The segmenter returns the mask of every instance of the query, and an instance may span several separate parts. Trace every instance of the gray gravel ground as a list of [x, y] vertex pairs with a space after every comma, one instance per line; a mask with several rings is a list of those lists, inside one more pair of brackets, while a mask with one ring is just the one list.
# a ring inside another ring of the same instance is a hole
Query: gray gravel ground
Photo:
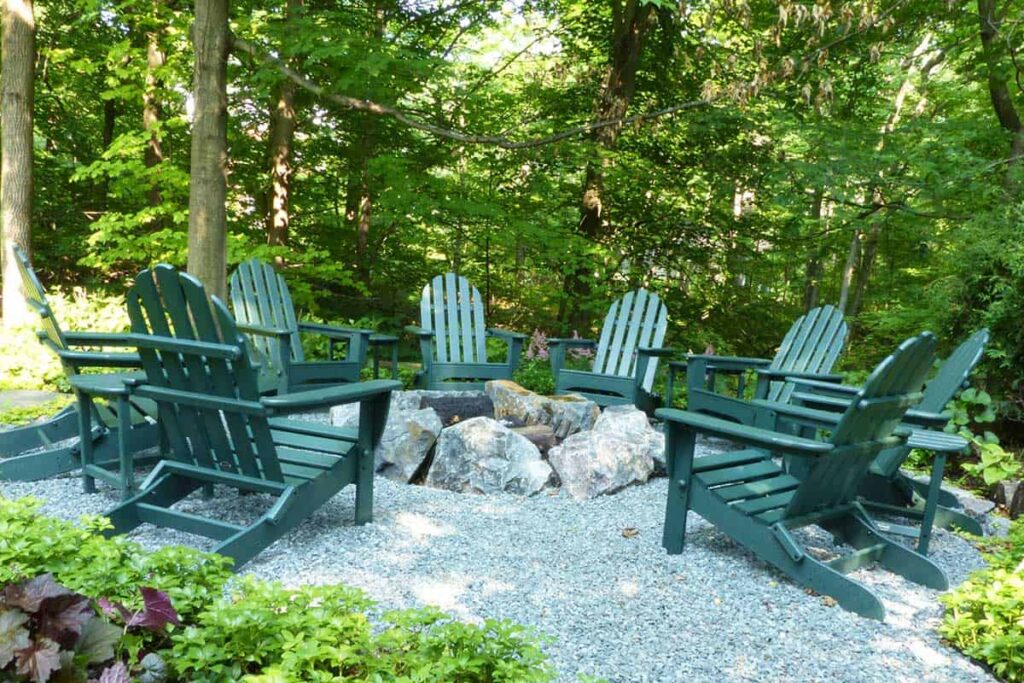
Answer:
[[[464, 619], [505, 618], [533, 626], [557, 639], [546, 648], [563, 681], [574, 681], [580, 672], [617, 682], [646, 683], [666, 681], [991, 681], [987, 672], [940, 644], [935, 628], [942, 614], [935, 593], [878, 569], [861, 569], [855, 576], [878, 592], [889, 611], [885, 623], [860, 618], [803, 591], [691, 513], [685, 553], [669, 558], [660, 546], [666, 479], [657, 480], [582, 504], [560, 494], [524, 499], [508, 495], [481, 497], [400, 484], [377, 478], [372, 525], [353, 527], [354, 494], [351, 486], [285, 538], [274, 544], [244, 568], [244, 572], [290, 584], [341, 582], [361, 588], [388, 608], [434, 604]], [[84, 496], [77, 478], [65, 477], [31, 484], [0, 482], [0, 493], [11, 498], [31, 494], [46, 499], [45, 513], [67, 518], [104, 511], [117, 502], [112, 490]], [[968, 542], [941, 530], [933, 538], [932, 555], [955, 584], [984, 563]], [[213, 501], [187, 500], [185, 509], [214, 508], [219, 515], [240, 520], [261, 511], [267, 499], [220, 490]], [[176, 532], [145, 527], [134, 535], [144, 545], [209, 542]], [[639, 530], [634, 537], [622, 535], [628, 526]]]

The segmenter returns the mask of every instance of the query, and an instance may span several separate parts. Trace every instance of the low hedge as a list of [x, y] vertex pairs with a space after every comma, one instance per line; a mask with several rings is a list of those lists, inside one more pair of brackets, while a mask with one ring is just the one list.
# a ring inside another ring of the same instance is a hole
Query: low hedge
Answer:
[[0, 680], [29, 681], [186, 681], [272, 683], [299, 681], [453, 681], [480, 683], [551, 681], [555, 673], [540, 648], [543, 639], [531, 630], [506, 621], [488, 620], [479, 625], [463, 623], [433, 608], [384, 612], [359, 590], [339, 585], [289, 587], [231, 574], [229, 559], [183, 547], [168, 547], [152, 552], [125, 538], [106, 539], [100, 533], [109, 523], [101, 517], [85, 517], [77, 524], [40, 515], [40, 501], [30, 498], [15, 500], [0, 498]]
[[967, 580], [941, 599], [947, 609], [940, 632], [953, 646], [988, 666], [999, 679], [1016, 683], [1024, 680], [1024, 517], [1012, 523], [1007, 537], [986, 539], [982, 542], [989, 566], [972, 574]]

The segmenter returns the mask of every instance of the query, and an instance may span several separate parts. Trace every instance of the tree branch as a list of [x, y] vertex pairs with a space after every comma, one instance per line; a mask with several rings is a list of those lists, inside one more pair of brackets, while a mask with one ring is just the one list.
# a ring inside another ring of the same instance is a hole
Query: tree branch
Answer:
[[629, 116], [597, 121], [567, 129], [551, 135], [520, 140], [515, 140], [500, 136], [471, 134], [435, 125], [411, 116], [405, 111], [388, 105], [331, 92], [293, 69], [278, 58], [265, 52], [242, 38], [233, 37], [232, 47], [276, 69], [301, 88], [345, 108], [392, 118], [414, 129], [466, 144], [489, 145], [511, 150], [538, 147], [575, 137], [610, 126], [635, 124], [667, 116], [684, 110], [707, 106], [713, 102], [714, 98], [685, 101], [662, 109]]

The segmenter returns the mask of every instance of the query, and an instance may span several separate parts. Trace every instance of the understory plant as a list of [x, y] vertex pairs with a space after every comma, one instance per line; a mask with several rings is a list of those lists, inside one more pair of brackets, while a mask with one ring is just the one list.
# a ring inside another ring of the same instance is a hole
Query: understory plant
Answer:
[[[0, 329], [0, 348], [18, 351], [0, 354], [0, 389], [18, 389], [70, 391], [64, 372], [56, 355], [39, 341], [36, 335], [37, 318], [29, 324], [17, 327]], [[76, 288], [69, 292], [63, 291], [50, 291], [47, 297], [57, 319], [65, 331], [120, 332], [128, 330], [129, 322], [124, 298], [120, 296], [104, 296], [98, 291], [91, 291], [87, 294], [84, 289]]]
[[974, 573], [955, 589], [940, 598], [947, 608], [940, 632], [952, 645], [969, 656], [987, 665], [1000, 679], [1016, 683], [1024, 680], [1024, 517], [1013, 522], [1006, 538], [981, 539], [990, 566]]
[[[47, 682], [96, 680], [100, 683], [186, 681], [269, 683], [346, 680], [487, 683], [542, 682], [554, 679], [554, 672], [541, 649], [542, 639], [531, 630], [506, 621], [486, 621], [479, 625], [463, 623], [433, 608], [384, 612], [359, 590], [341, 585], [286, 587], [248, 577], [233, 578], [228, 558], [179, 546], [148, 551], [122, 537], [106, 538], [101, 534], [110, 524], [100, 517], [85, 517], [77, 524], [40, 515], [40, 501], [28, 498], [13, 501], [0, 495], [0, 592], [18, 591], [20, 586], [43, 586], [62, 602], [41, 606], [17, 601], [0, 603], [0, 680]], [[63, 616], [65, 603], [74, 607], [71, 632], [51, 632], [51, 611]], [[92, 629], [102, 629], [103, 647], [94, 654]], [[36, 648], [41, 651], [39, 664], [25, 664]]]
[[[993, 400], [987, 392], [972, 387], [963, 391], [947, 405], [946, 411], [950, 416], [944, 431], [962, 436], [968, 443], [966, 457], [958, 461], [960, 469], [970, 478], [987, 488], [1005, 480], [1019, 477], [1024, 469], [1017, 455], [1004, 449], [998, 437], [990, 428], [996, 419]], [[915, 469], [925, 469], [930, 466], [931, 456], [927, 452], [913, 451], [906, 465]]]

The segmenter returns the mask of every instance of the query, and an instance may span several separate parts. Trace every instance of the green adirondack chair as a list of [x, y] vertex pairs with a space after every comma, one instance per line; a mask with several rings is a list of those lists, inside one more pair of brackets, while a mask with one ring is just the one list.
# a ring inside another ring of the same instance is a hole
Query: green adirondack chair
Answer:
[[[842, 351], [847, 335], [847, 326], [840, 311], [830, 304], [812, 310], [795, 321], [786, 335], [773, 359], [766, 359], [696, 354], [687, 356], [686, 361], [670, 363], [669, 388], [675, 371], [685, 369], [687, 376], [688, 397], [687, 410], [735, 420], [744, 424], [754, 424], [757, 418], [757, 407], [738, 398], [744, 393], [745, 372], [753, 370], [758, 376], [754, 398], [786, 403], [796, 387], [788, 379], [801, 377], [839, 382], [842, 377], [830, 374]], [[739, 377], [737, 398], [716, 392], [716, 377], [721, 374], [733, 374]]]
[[[371, 331], [337, 327], [317, 323], [298, 321], [289, 290], [283, 277], [269, 264], [254, 258], [241, 263], [230, 278], [229, 286], [232, 305], [238, 328], [245, 332], [264, 363], [261, 375], [261, 388], [286, 393], [331, 384], [357, 382], [367, 354]], [[330, 361], [306, 361], [299, 333], [320, 334], [328, 339]], [[343, 342], [346, 347], [345, 358], [333, 361], [336, 342]]]
[[[934, 359], [935, 337], [928, 332], [908, 340], [878, 366], [850, 403], [827, 441], [803, 438], [787, 432], [746, 425], [689, 411], [661, 408], [656, 415], [666, 423], [666, 458], [669, 481], [663, 544], [670, 554], [683, 552], [687, 514], [690, 509], [799, 584], [835, 599], [843, 607], [866, 617], [883, 619], [885, 612], [881, 602], [869, 589], [846, 574], [873, 562], [910, 580], [941, 591], [949, 586], [944, 572], [929, 559], [886, 537], [857, 499], [858, 490], [874, 459], [884, 450], [902, 445], [908, 434], [898, 428], [906, 410], [922, 398], [919, 389]], [[854, 551], [827, 561], [808, 551], [792, 532], [811, 525], [820, 526]], [[741, 450], [693, 459], [697, 433], [735, 440], [750, 447]], [[775, 451], [806, 459], [810, 463], [804, 480], [793, 477], [771, 457]]]
[[[982, 358], [989, 339], [989, 330], [981, 329], [958, 346], [942, 364], [935, 375], [925, 386], [920, 405], [906, 413], [905, 424], [915, 432], [911, 443], [883, 451], [874, 460], [860, 488], [861, 502], [870, 510], [924, 522], [920, 528], [894, 524], [878, 524], [889, 533], [919, 538], [919, 552], [927, 552], [931, 518], [939, 528], [958, 528], [976, 535], [983, 535], [983, 529], [979, 522], [962, 511], [960, 502], [953, 493], [940, 488], [943, 474], [943, 460], [938, 459], [933, 464], [930, 482], [922, 482], [911, 478], [900, 469], [914, 447], [929, 451], [929, 442], [937, 455], [944, 459], [947, 448], [935, 450], [936, 446], [943, 447], [950, 437], [941, 431], [950, 417], [943, 411], [959, 390], [966, 387], [971, 373]], [[798, 390], [792, 396], [793, 402], [816, 409], [843, 411], [859, 388], [807, 380], [795, 380]]]
[[[355, 520], [359, 524], [371, 521], [374, 452], [385, 426], [391, 392], [402, 385], [390, 379], [330, 387], [261, 398], [257, 369], [251, 360], [246, 343], [225, 305], [215, 297], [207, 298], [201, 282], [164, 264], [140, 273], [127, 299], [134, 333], [129, 340], [138, 348], [146, 378], [130, 382], [132, 395], [157, 402], [172, 454], [160, 463], [143, 484], [138, 494], [106, 513], [113, 525], [110, 535], [126, 532], [146, 522], [216, 539], [214, 551], [232, 557], [239, 567], [301, 522], [348, 484], [356, 485]], [[197, 489], [217, 484], [275, 498], [267, 512], [251, 523], [239, 524], [172, 509], [173, 505]], [[354, 401], [361, 405], [357, 431], [274, 417], [279, 413], [319, 408]]]
[[[15, 245], [13, 251], [30, 308], [39, 315], [40, 329], [37, 334], [41, 342], [57, 354], [77, 399], [76, 403], [49, 420], [0, 433], [0, 480], [33, 481], [82, 468], [87, 493], [94, 491], [94, 479], [99, 478], [120, 488], [126, 497], [131, 491], [134, 454], [159, 446], [159, 431], [155, 421], [156, 407], [152, 402], [129, 397], [123, 381], [131, 375], [122, 370], [141, 367], [138, 354], [98, 351], [93, 349], [121, 345], [120, 335], [64, 331], [55, 316], [42, 286], [24, 251]], [[123, 371], [107, 374], [81, 374], [87, 368], [105, 368]], [[154, 458], [144, 458], [137, 464], [142, 464]], [[69, 442], [78, 435], [78, 442]]]
[[[424, 389], [462, 390], [482, 388], [484, 380], [499, 379], [510, 379], [518, 363], [526, 335], [493, 328], [489, 329], [485, 326], [483, 300], [477, 288], [471, 285], [466, 278], [449, 273], [435, 277], [423, 290], [421, 300], [421, 327], [406, 327], [407, 331], [419, 337], [423, 366], [416, 378], [417, 387]], [[502, 363], [487, 362], [486, 341], [487, 336], [499, 337], [509, 345], [506, 361]]]
[[[667, 309], [657, 295], [641, 289], [626, 294], [611, 305], [603, 323], [599, 341], [563, 338], [548, 339], [549, 356], [558, 394], [574, 393], [582, 395], [602, 406], [617, 404], [632, 404], [650, 414], [659, 406], [660, 398], [652, 391], [659, 357], [670, 357], [674, 351], [662, 347], [667, 327]], [[575, 347], [596, 349], [591, 372], [568, 370], [564, 366], [567, 349]]]

